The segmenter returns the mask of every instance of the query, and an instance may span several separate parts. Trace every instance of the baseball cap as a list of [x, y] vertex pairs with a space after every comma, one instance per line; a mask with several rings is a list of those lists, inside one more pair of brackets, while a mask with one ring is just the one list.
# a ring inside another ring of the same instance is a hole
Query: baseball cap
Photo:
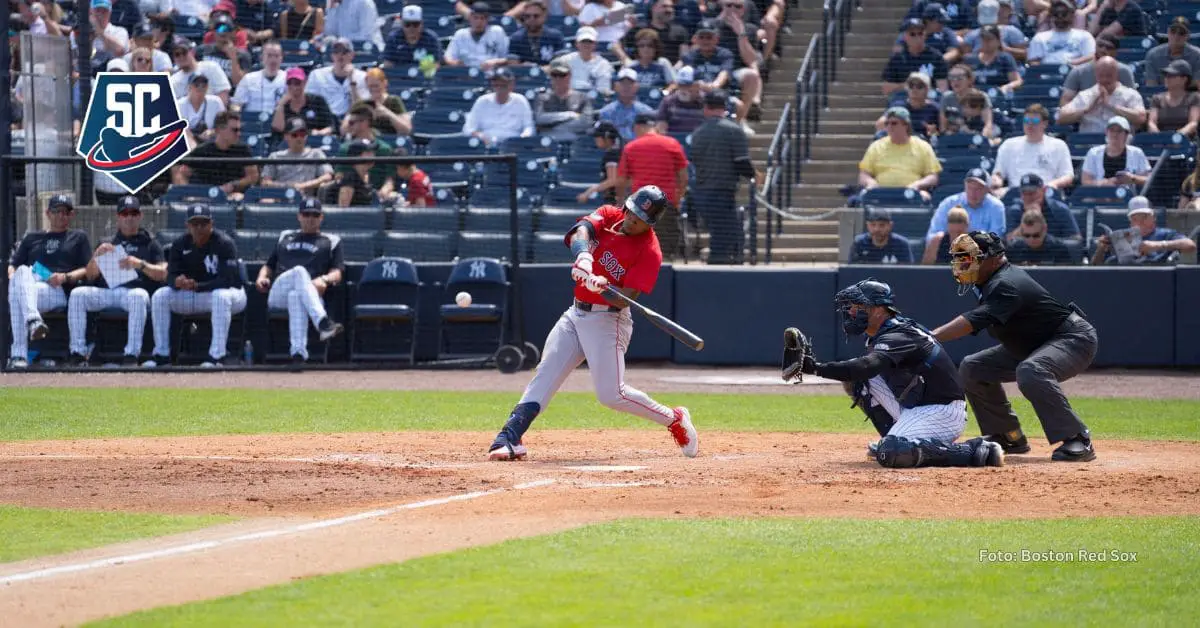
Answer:
[[289, 117], [285, 123], [285, 127], [284, 132], [289, 134], [301, 131], [307, 131], [308, 129], [307, 125], [304, 119], [300, 117]]
[[918, 18], [908, 18], [901, 23], [901, 31], [905, 32], [912, 29], [924, 29], [924, 22]]
[[922, 20], [943, 22], [947, 21], [948, 17], [943, 5], [939, 3], [931, 3], [926, 5], [922, 13]]
[[725, 109], [728, 102], [728, 96], [726, 92], [718, 89], [710, 92], [705, 95], [703, 101], [705, 107], [712, 108], [718, 108]]
[[980, 25], [998, 24], [999, 4], [996, 0], [982, 0], [977, 7], [977, 20]]
[[294, 79], [302, 81], [306, 80], [306, 74], [304, 69], [299, 67], [293, 67], [288, 69], [285, 75], [285, 81], [295, 80]]
[[323, 213], [323, 207], [319, 200], [314, 198], [306, 198], [299, 204], [298, 213], [311, 212], [316, 212]]
[[715, 33], [719, 32], [719, 23], [713, 19], [706, 19], [699, 22], [699, 23], [696, 29], [696, 34], [705, 33]]
[[1106, 129], [1114, 126], [1118, 126], [1127, 133], [1131, 132], [1131, 127], [1127, 119], [1119, 115], [1115, 115], [1108, 120], [1106, 125]]
[[983, 185], [988, 186], [988, 174], [983, 168], [973, 168], [967, 172], [964, 181], [976, 181]]
[[135, 39], [137, 38], [152, 37], [154, 34], [154, 28], [147, 22], [140, 22], [134, 27], [132, 35]]
[[1138, 195], [1129, 200], [1127, 216], [1130, 216], [1141, 213], [1154, 214], [1154, 212], [1147, 197]]
[[472, 4], [470, 6], [471, 13], [478, 14], [491, 14], [491, 8], [487, 2], [479, 1], [481, 2], [475, 2]]
[[116, 211], [119, 213], [123, 211], [132, 209], [136, 210], [140, 210], [140, 201], [137, 196], [130, 195], [126, 195], [119, 198], [116, 205]]
[[889, 211], [883, 208], [872, 208], [867, 211], [865, 221], [868, 222], [883, 222], [881, 221], [891, 222], [892, 218]]
[[402, 10], [401, 15], [402, 21], [407, 22], [418, 22], [423, 21], [423, 11], [421, 6], [413, 4], [405, 6]]
[[105, 9], [111, 11], [112, 7], [111, 0], [92, 0], [90, 5], [92, 9]]
[[680, 85], [689, 85], [695, 83], [695, 74], [694, 69], [690, 66], [685, 66], [676, 71], [676, 82]]
[[364, 138], [352, 141], [347, 148], [347, 155], [352, 157], [356, 156], [360, 156], [366, 152], [374, 152], [376, 147], [374, 141]]
[[636, 71], [631, 68], [623, 68], [617, 73], [616, 78], [617, 81], [625, 80], [638, 81], [638, 76]]
[[1184, 76], [1191, 77], [1193, 68], [1192, 68], [1190, 63], [1184, 59], [1177, 59], [1170, 62], [1167, 67], [1162, 70], [1162, 74], [1170, 76]]
[[106, 70], [110, 72], [126, 72], [130, 71], [128, 63], [122, 58], [114, 58], [109, 60], [106, 66]]
[[187, 222], [191, 222], [195, 219], [208, 220], [212, 220], [212, 214], [209, 206], [202, 204], [195, 204], [187, 207]]
[[571, 71], [570, 65], [558, 59], [550, 64], [549, 69], [549, 74], [561, 76], [569, 75]]
[[932, 84], [928, 75], [918, 72], [913, 72], [908, 76], [906, 80], [906, 84], [914, 80], [918, 80], [922, 82], [927, 89], [931, 88]]
[[1184, 34], [1190, 34], [1190, 22], [1188, 18], [1184, 16], [1178, 16], [1173, 19], [1168, 28], [1168, 33], [1173, 32]]
[[596, 42], [598, 39], [598, 34], [595, 28], [589, 26], [585, 26], [578, 29], [575, 36], [575, 41], [589, 41]]
[[490, 72], [488, 76], [489, 80], [494, 80], [498, 79], [508, 81], [516, 80], [512, 71], [506, 67], [501, 66]]
[[353, 51], [353, 43], [347, 38], [343, 37], [339, 37], [334, 39], [330, 46], [331, 52], [349, 52]]
[[206, 86], [209, 84], [209, 80], [205, 74], [199, 73], [195, 73], [189, 81], [189, 85], [202, 85]]
[[890, 118], [898, 118], [911, 126], [911, 115], [907, 108], [899, 106], [895, 106], [886, 110], [885, 115], [885, 119]]
[[171, 50], [173, 51], [183, 48], [181, 49], [191, 50], [195, 44], [189, 39], [181, 35], [175, 35], [172, 40]]
[[58, 208], [65, 208], [66, 211], [73, 211], [74, 207], [69, 197], [63, 194], [58, 194], [51, 197], [48, 202], [47, 205], [48, 210], [54, 210]]
[[1019, 186], [1022, 190], [1029, 189], [1040, 189], [1045, 186], [1043, 179], [1038, 175], [1034, 173], [1027, 173], [1020, 178]]
[[657, 119], [657, 115], [654, 113], [640, 113], [635, 115], [634, 124], [637, 125], [652, 125], [656, 123]]
[[613, 139], [620, 137], [619, 129], [610, 121], [603, 120], [595, 123], [592, 133], [593, 137], [607, 137]]
[[226, 33], [234, 31], [234, 23], [229, 14], [222, 12], [220, 13], [214, 13], [212, 16], [211, 30], [217, 33]]

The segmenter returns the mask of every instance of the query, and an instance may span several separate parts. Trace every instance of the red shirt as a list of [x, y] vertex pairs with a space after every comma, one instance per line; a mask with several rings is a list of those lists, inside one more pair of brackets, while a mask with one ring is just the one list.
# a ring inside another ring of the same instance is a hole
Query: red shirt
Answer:
[[656, 185], [664, 192], [672, 204], [678, 204], [677, 189], [677, 171], [687, 168], [688, 162], [685, 152], [677, 140], [671, 137], [654, 133], [649, 133], [632, 141], [625, 146], [622, 152], [618, 170], [620, 176], [632, 179], [632, 192], [646, 185]]
[[[583, 218], [593, 226], [594, 236], [591, 242], [590, 251], [594, 258], [593, 273], [603, 276], [614, 286], [634, 289], [642, 293], [650, 293], [655, 286], [662, 262], [662, 254], [657, 237], [652, 230], [636, 236], [623, 235], [620, 231], [620, 224], [624, 218], [623, 209], [610, 205], [603, 205], [591, 214]], [[577, 300], [600, 305], [608, 304], [600, 294], [592, 292], [582, 285], [576, 285], [574, 295]]]
[[412, 173], [408, 179], [407, 184], [407, 192], [406, 199], [411, 204], [415, 204], [419, 199], [424, 199], [426, 207], [431, 207], [436, 206], [436, 201], [429, 176], [421, 170], [414, 167]]

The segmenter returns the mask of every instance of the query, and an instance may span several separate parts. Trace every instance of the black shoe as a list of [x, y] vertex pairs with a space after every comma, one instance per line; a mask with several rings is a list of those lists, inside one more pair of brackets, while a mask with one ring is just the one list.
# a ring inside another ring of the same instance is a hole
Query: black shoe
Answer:
[[322, 342], [326, 341], [342, 332], [344, 328], [341, 324], [335, 323], [325, 316], [318, 324], [319, 338]]
[[134, 355], [127, 355], [129, 354], [123, 356], [121, 363], [120, 363], [122, 367], [131, 368], [137, 367], [139, 364], [138, 360], [138, 356]]
[[1006, 455], [1013, 454], [1023, 454], [1030, 453], [1031, 449], [1025, 436], [1021, 430], [1019, 429], [1002, 434], [989, 435], [982, 437], [986, 440], [999, 443]]
[[1092, 461], [1097, 457], [1089, 437], [1089, 433], [1086, 432], [1066, 440], [1052, 453], [1052, 460], [1057, 461], [1083, 462]]
[[28, 322], [28, 332], [30, 341], [36, 341], [45, 338], [48, 334], [49, 329], [45, 322], [40, 319], [36, 319]]
[[752, 103], [747, 112], [747, 120], [751, 122], [762, 122], [762, 109], [760, 104], [756, 103]]
[[87, 357], [80, 354], [74, 353], [72, 352], [68, 357], [66, 361], [66, 366], [73, 368], [84, 368], [89, 366]]
[[293, 354], [290, 359], [289, 370], [295, 371], [297, 372], [302, 370], [305, 366], [306, 360], [301, 354]]

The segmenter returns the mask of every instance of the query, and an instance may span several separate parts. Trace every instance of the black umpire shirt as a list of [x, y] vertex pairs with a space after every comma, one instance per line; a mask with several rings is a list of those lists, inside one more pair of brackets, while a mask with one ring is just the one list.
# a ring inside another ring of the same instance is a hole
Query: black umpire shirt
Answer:
[[338, 236], [322, 233], [309, 234], [298, 231], [285, 231], [281, 237], [266, 264], [276, 277], [299, 265], [305, 267], [311, 277], [317, 277], [325, 274], [334, 269], [344, 270], [343, 250]]
[[74, 228], [63, 232], [33, 232], [26, 234], [11, 257], [11, 264], [14, 268], [39, 262], [52, 272], [65, 273], [87, 266], [91, 258], [92, 249], [86, 232]]
[[[164, 261], [164, 253], [160, 244], [144, 229], [140, 229], [134, 236], [128, 238], [118, 231], [110, 241], [115, 246], [120, 245], [125, 249], [126, 253], [142, 260], [148, 264], [156, 264]], [[131, 289], [141, 288], [152, 294], [162, 283], [155, 281], [144, 274], [142, 270], [137, 269], [138, 277], [120, 286]], [[109, 287], [102, 274], [96, 282], [99, 287]]]
[[983, 286], [975, 288], [980, 305], [962, 316], [972, 325], [974, 335], [987, 328], [992, 336], [1013, 354], [1023, 359], [1051, 338], [1060, 325], [1069, 317], [1072, 311], [1049, 294], [1047, 290], [1029, 276], [1026, 271], [1006, 262], [988, 280]]
[[182, 274], [196, 281], [195, 292], [210, 292], [218, 289], [240, 287], [241, 283], [239, 273], [236, 246], [233, 240], [222, 231], [214, 229], [210, 238], [203, 247], [196, 247], [190, 233], [186, 233], [172, 243], [168, 263], [167, 286], [174, 288], [176, 278]]
[[736, 194], [740, 177], [754, 177], [754, 172], [750, 159], [747, 140], [744, 132], [738, 124], [727, 118], [709, 117], [692, 134], [690, 158], [695, 168], [694, 189], [708, 193]]

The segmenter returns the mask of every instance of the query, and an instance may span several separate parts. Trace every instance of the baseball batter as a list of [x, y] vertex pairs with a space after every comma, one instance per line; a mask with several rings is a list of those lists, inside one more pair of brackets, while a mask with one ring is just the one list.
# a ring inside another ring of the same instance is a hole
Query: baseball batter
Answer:
[[899, 468], [927, 466], [1002, 466], [1004, 453], [998, 443], [979, 438], [956, 444], [964, 429], [967, 415], [963, 388], [956, 366], [929, 331], [912, 320], [899, 316], [890, 285], [869, 279], [839, 291], [835, 296], [835, 306], [841, 316], [843, 329], [848, 336], [866, 335], [867, 355], [847, 361], [818, 363], [805, 336], [795, 328], [786, 329], [782, 376], [786, 382], [803, 372], [852, 384], [854, 406], [861, 407], [883, 439], [868, 447], [871, 455], [881, 466]]
[[605, 204], [578, 222], [568, 233], [564, 240], [576, 257], [570, 273], [575, 285], [574, 304], [565, 311], [546, 339], [543, 355], [532, 380], [504, 426], [489, 448], [489, 460], [518, 460], [528, 455], [521, 439], [539, 413], [545, 409], [552, 397], [572, 371], [586, 359], [598, 400], [610, 408], [642, 417], [665, 426], [686, 457], [695, 457], [698, 451], [698, 437], [686, 407], [669, 408], [624, 383], [624, 358], [634, 325], [628, 308], [601, 295], [607, 285], [632, 298], [654, 289], [663, 258], [653, 227], [667, 207], [666, 195], [656, 186], [644, 186], [627, 199], [623, 208]]

